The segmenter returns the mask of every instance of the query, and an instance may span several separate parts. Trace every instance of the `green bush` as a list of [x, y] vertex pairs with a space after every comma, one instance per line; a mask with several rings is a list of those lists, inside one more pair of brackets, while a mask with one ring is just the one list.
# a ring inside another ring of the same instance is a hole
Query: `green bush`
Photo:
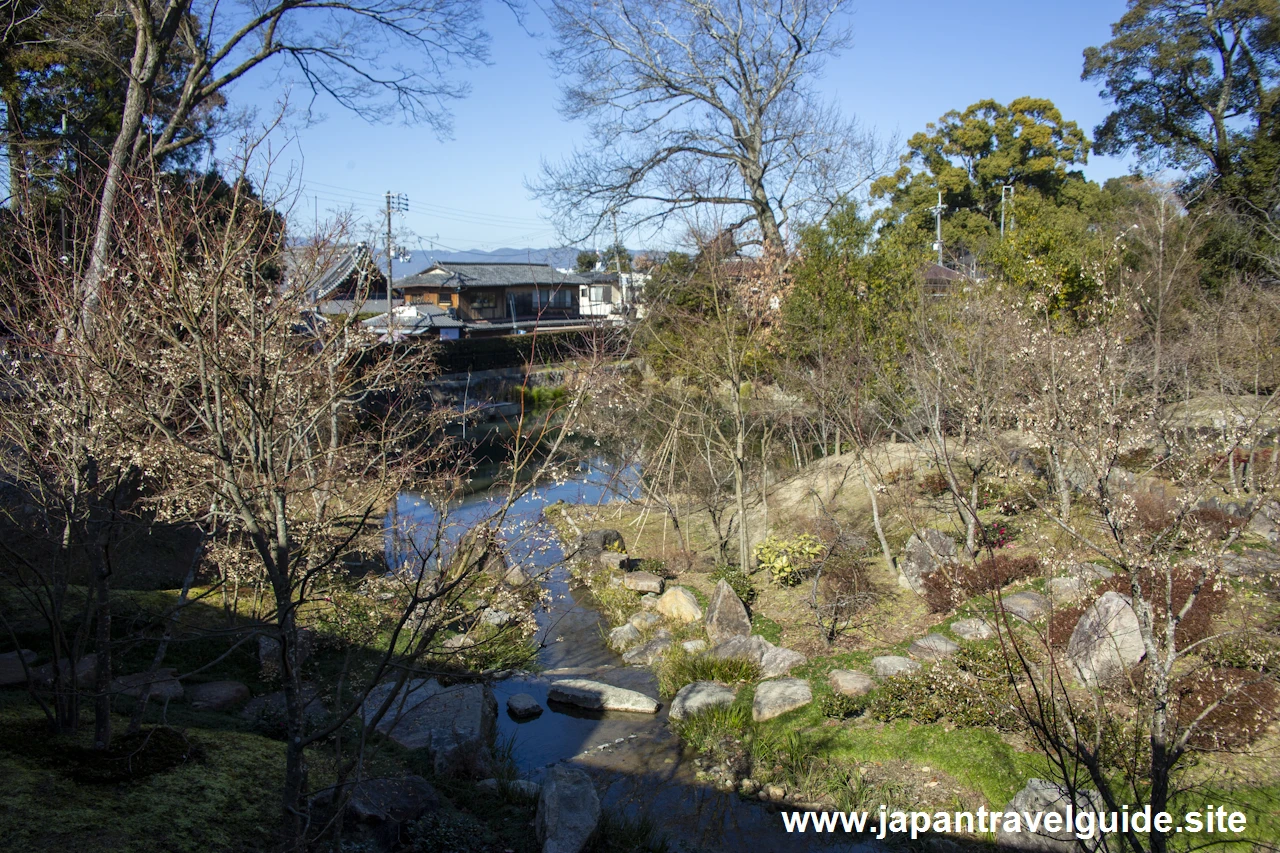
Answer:
[[[940, 662], [929, 669], [900, 675], [887, 679], [872, 694], [867, 706], [868, 715], [881, 722], [909, 719], [922, 724], [934, 723], [945, 717], [958, 727], [966, 728], [989, 727], [1004, 731], [1016, 730], [1021, 727], [1021, 717], [1018, 711], [1016, 697], [1007, 675], [984, 678], [951, 662]], [[982, 667], [989, 665], [984, 659]]]
[[743, 602], [749, 605], [755, 601], [757, 592], [749, 574], [739, 566], [728, 564], [721, 564], [714, 569], [710, 576], [711, 581], [716, 582], [720, 580], [725, 580]]
[[823, 716], [836, 719], [844, 719], [861, 715], [866, 711], [869, 701], [867, 696], [852, 697], [841, 694], [832, 694], [822, 698], [820, 708]]
[[772, 581], [776, 584], [786, 586], [795, 586], [815, 571], [825, 549], [819, 538], [809, 534], [800, 534], [790, 540], [771, 535], [755, 547], [754, 556], [761, 567], [769, 570]]

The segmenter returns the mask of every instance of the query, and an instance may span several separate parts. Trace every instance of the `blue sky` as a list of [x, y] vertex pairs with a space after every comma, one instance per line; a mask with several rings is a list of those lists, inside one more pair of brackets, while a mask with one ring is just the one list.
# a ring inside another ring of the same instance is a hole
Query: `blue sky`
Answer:
[[[558, 89], [544, 56], [550, 44], [545, 19], [531, 4], [525, 32], [500, 3], [486, 8], [492, 64], [460, 73], [473, 86], [469, 98], [453, 103], [454, 135], [441, 142], [427, 128], [367, 123], [331, 104], [317, 105], [328, 117], [307, 127], [296, 126], [273, 143], [278, 169], [288, 165], [300, 178], [299, 213], [350, 208], [372, 228], [380, 218], [384, 191], [407, 194], [410, 211], [398, 218], [397, 230], [410, 248], [427, 247], [431, 236], [437, 251], [552, 246], [558, 243], [540, 205], [525, 189], [526, 179], [537, 176], [541, 159], [562, 157], [586, 139], [584, 127], [564, 121], [558, 114]], [[1121, 0], [1082, 0], [1070, 5], [1004, 0], [932, 2], [898, 2], [856, 4], [851, 15], [853, 47], [827, 65], [818, 86], [843, 111], [887, 136], [896, 132], [902, 141], [944, 113], [988, 97], [1004, 103], [1023, 95], [1048, 98], [1089, 133], [1109, 111], [1093, 85], [1080, 81], [1083, 48], [1104, 43], [1127, 5]], [[275, 76], [264, 74], [243, 81], [232, 93], [233, 104], [256, 107], [266, 116], [279, 93]], [[1127, 162], [1092, 156], [1084, 172], [1098, 182], [1128, 172]]]

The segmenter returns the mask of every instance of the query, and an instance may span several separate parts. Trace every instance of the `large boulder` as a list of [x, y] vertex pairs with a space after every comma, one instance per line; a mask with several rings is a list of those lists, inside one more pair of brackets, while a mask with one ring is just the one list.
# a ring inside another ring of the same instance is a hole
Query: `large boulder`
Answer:
[[837, 669], [830, 672], [828, 678], [830, 685], [835, 693], [842, 695], [856, 698], [865, 695], [873, 690], [876, 682], [869, 676], [861, 672]]
[[625, 543], [620, 532], [612, 529], [600, 529], [587, 532], [579, 538], [573, 550], [574, 557], [592, 560], [598, 559], [601, 554], [607, 551], [618, 553], [626, 553]]
[[649, 666], [660, 658], [675, 642], [670, 632], [661, 631], [650, 640], [642, 645], [634, 647], [623, 654], [623, 661], [629, 665]]
[[[64, 683], [74, 680], [75, 685], [82, 688], [92, 685], [95, 679], [97, 655], [85, 655], [76, 662], [73, 671], [66, 659], [60, 661], [58, 668]], [[32, 676], [34, 684], [38, 687], [47, 689], [52, 687], [55, 679], [55, 671], [53, 663], [49, 662], [33, 669]]]
[[[1031, 779], [1003, 809], [1004, 814], [1017, 813], [1020, 831], [1014, 832], [1009, 820], [997, 821], [995, 840], [997, 848], [1025, 853], [1079, 853], [1075, 829], [1066, 825], [1068, 806], [1073, 815], [1083, 812], [1100, 812], [1105, 808], [1102, 799], [1096, 792], [1077, 791], [1073, 804], [1069, 791], [1059, 784], [1041, 779]], [[1085, 851], [1103, 850], [1104, 843], [1095, 833], [1095, 838], [1083, 841]], [[1060, 827], [1058, 831], [1050, 832], [1045, 826], [1044, 817], [1054, 812], [1062, 817], [1054, 823]], [[1034, 832], [1026, 823], [1025, 816], [1039, 818]]]
[[757, 686], [754, 697], [752, 711], [753, 719], [758, 722], [768, 720], [810, 704], [813, 700], [812, 692], [808, 682], [798, 678], [783, 678], [775, 680], [760, 682]]
[[[492, 748], [496, 735], [497, 703], [492, 690], [485, 684], [440, 685], [435, 679], [415, 679], [407, 682], [399, 693], [395, 693], [388, 710], [375, 728], [405, 749], [426, 750], [436, 774], [484, 778], [492, 775]], [[367, 724], [378, 709], [395, 691], [395, 683], [384, 683], [371, 690], [362, 708], [363, 719]]]
[[716, 645], [710, 653], [713, 658], [722, 660], [735, 659], [747, 660], [760, 667], [764, 655], [775, 647], [758, 634], [749, 636], [734, 636]]
[[666, 617], [679, 622], [686, 623], [696, 622], [703, 618], [703, 612], [692, 592], [682, 587], [677, 586], [669, 588], [659, 599], [656, 608], [657, 612]]
[[762, 678], [772, 678], [788, 674], [793, 668], [807, 663], [807, 657], [801, 653], [785, 647], [772, 647], [761, 656], [760, 669]]
[[172, 668], [161, 668], [152, 673], [146, 672], [121, 676], [112, 681], [111, 689], [115, 693], [139, 699], [149, 684], [149, 701], [164, 702], [182, 700], [185, 690], [176, 677], [176, 670]]
[[553, 681], [548, 690], [548, 699], [595, 711], [625, 711], [652, 714], [657, 713], [660, 707], [657, 701], [640, 692], [585, 679], [569, 678]]
[[751, 624], [745, 606], [730, 584], [722, 579], [717, 584], [710, 598], [704, 621], [707, 633], [712, 644], [719, 644], [734, 636], [746, 636], [751, 634]]
[[619, 571], [626, 571], [630, 564], [629, 556], [625, 552], [605, 551], [599, 555], [598, 560], [601, 566], [607, 569]]
[[231, 710], [249, 700], [250, 692], [247, 686], [237, 681], [219, 681], [193, 685], [187, 691], [187, 698], [193, 709], [220, 711]]
[[924, 594], [924, 578], [956, 560], [957, 549], [954, 539], [941, 531], [934, 529], [926, 529], [913, 534], [906, 544], [903, 559], [899, 562], [900, 576], [900, 583], [910, 588], [918, 594]]
[[594, 832], [600, 817], [600, 802], [589, 777], [581, 770], [557, 764], [550, 769], [540, 791], [535, 821], [536, 836], [542, 845], [542, 853], [581, 853]]
[[643, 571], [629, 572], [623, 576], [623, 586], [627, 589], [643, 593], [649, 593], [662, 594], [664, 587], [664, 580], [651, 572]]
[[1050, 606], [1050, 601], [1044, 595], [1031, 591], [1024, 591], [1002, 598], [1002, 604], [1004, 610], [1011, 615], [1029, 623], [1034, 622], [1046, 614]]
[[1083, 577], [1072, 575], [1071, 576], [1050, 578], [1048, 582], [1048, 590], [1050, 599], [1056, 604], [1067, 604], [1083, 598], [1090, 588], [1089, 582]]
[[1082, 682], [1088, 686], [1101, 685], [1121, 675], [1145, 656], [1146, 650], [1142, 640], [1138, 621], [1129, 597], [1109, 590], [1101, 596], [1082, 614], [1069, 640], [1067, 655]]
[[952, 633], [964, 640], [974, 641], [988, 639], [995, 636], [995, 629], [986, 621], [977, 617], [958, 620], [952, 623], [950, 629]]
[[36, 652], [29, 650], [21, 650], [13, 652], [0, 654], [0, 687], [22, 684], [26, 682], [26, 669], [23, 664], [26, 663], [28, 669], [37, 657]]
[[642, 638], [640, 631], [632, 623], [625, 623], [610, 631], [607, 640], [609, 647], [618, 652], [624, 652], [638, 644]]
[[678, 691], [671, 704], [669, 716], [675, 720], [682, 720], [695, 714], [717, 707], [729, 706], [734, 700], [738, 691], [715, 682], [699, 681], [684, 686]]
[[358, 821], [377, 823], [389, 822], [399, 824], [416, 820], [426, 813], [439, 807], [441, 803], [440, 797], [428, 781], [420, 776], [412, 775], [400, 778], [367, 779], [355, 784], [350, 791], [347, 807], [348, 813]]
[[959, 645], [954, 641], [938, 633], [932, 633], [914, 641], [908, 649], [909, 654], [918, 659], [934, 661], [953, 656], [959, 649]]
[[921, 669], [920, 663], [907, 657], [899, 656], [878, 656], [871, 659], [871, 666], [876, 675], [881, 678], [889, 678], [900, 674], [914, 672]]

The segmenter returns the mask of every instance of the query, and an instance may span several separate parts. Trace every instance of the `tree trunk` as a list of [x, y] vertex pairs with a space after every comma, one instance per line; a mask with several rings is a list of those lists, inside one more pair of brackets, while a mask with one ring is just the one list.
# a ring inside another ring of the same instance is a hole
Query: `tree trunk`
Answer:
[[[111, 692], [110, 688], [112, 671], [111, 634], [110, 566], [100, 550], [94, 558], [94, 567], [96, 606], [96, 628], [95, 693], [94, 708], [95, 724], [94, 743], [95, 749], [104, 750], [110, 747], [112, 737], [111, 718]], [[72, 677], [73, 681], [75, 663], [72, 661]]]
[[888, 543], [884, 532], [878, 507], [878, 498], [864, 466], [861, 473], [863, 482], [871, 504], [873, 525], [887, 565], [892, 571], [897, 571], [897, 564]]

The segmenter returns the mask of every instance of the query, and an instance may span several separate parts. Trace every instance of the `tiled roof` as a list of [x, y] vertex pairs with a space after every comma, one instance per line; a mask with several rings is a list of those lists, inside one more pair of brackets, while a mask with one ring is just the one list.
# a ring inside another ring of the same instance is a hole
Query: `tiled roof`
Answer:
[[585, 278], [572, 273], [563, 273], [546, 264], [512, 263], [448, 263], [437, 263], [417, 274], [401, 279], [394, 284], [397, 289], [417, 287], [442, 287], [461, 288], [488, 287], [580, 285], [588, 282]]
[[[394, 314], [394, 330], [398, 335], [415, 336], [446, 328], [463, 328], [466, 324], [462, 321], [450, 315], [447, 310], [433, 305], [416, 304], [397, 308]], [[387, 315], [384, 313], [364, 321], [363, 325], [372, 331], [379, 332], [386, 332], [388, 328]]]
[[[354, 245], [334, 247], [326, 257], [319, 256], [313, 247], [299, 247], [288, 250], [284, 253], [284, 260], [286, 279], [292, 281], [297, 277], [304, 277], [307, 290], [313, 302], [322, 301], [336, 290], [358, 269], [372, 263], [367, 243], [362, 242]], [[375, 278], [382, 274], [377, 270]]]

